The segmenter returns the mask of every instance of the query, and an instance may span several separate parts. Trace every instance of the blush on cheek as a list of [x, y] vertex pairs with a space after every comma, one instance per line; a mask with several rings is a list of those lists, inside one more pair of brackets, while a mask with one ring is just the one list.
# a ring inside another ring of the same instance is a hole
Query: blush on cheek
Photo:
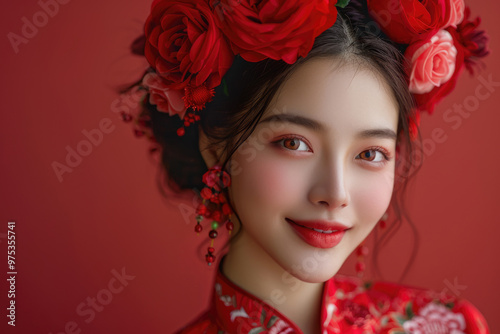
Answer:
[[370, 178], [366, 177], [358, 181], [350, 195], [351, 199], [356, 207], [359, 215], [358, 218], [364, 223], [374, 223], [379, 220], [388, 208], [391, 198], [393, 190], [393, 184], [380, 175], [372, 175]]
[[252, 161], [248, 162], [243, 159], [241, 160], [242, 173], [234, 177], [234, 189], [238, 192], [237, 197], [244, 197], [255, 204], [260, 204], [260, 208], [273, 207], [277, 210], [288, 207], [294, 202], [293, 198], [298, 198], [300, 183], [305, 181], [297, 175], [301, 175], [300, 171], [293, 168], [293, 164], [285, 164], [282, 160], [281, 164], [279, 159], [274, 159], [265, 153], [257, 156]]

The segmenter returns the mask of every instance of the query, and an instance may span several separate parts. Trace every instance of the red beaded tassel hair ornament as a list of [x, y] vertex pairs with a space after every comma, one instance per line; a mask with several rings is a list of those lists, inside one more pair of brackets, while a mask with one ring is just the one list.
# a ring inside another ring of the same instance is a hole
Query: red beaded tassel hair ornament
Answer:
[[[158, 152], [159, 145], [152, 133], [149, 107], [177, 118], [176, 136], [186, 136], [186, 128], [200, 120], [207, 105], [214, 98], [215, 88], [221, 85], [224, 76], [237, 56], [248, 62], [257, 62], [268, 59], [294, 64], [300, 57], [306, 57], [313, 47], [314, 39], [336, 22], [338, 11], [345, 8], [345, 15], [360, 15], [366, 18], [368, 23], [360, 23], [359, 31], [381, 31], [406, 58], [405, 67], [409, 90], [416, 103], [413, 115], [408, 116], [411, 141], [418, 137], [418, 127], [422, 110], [432, 115], [436, 104], [453, 91], [459, 76], [466, 69], [474, 75], [474, 68], [488, 53], [488, 36], [478, 28], [481, 18], [470, 19], [470, 10], [463, 0], [365, 0], [193, 0], [154, 0], [144, 27], [144, 34], [135, 40], [132, 46], [132, 52], [147, 59], [149, 66], [141, 79], [127, 94], [138, 94], [141, 106], [131, 114], [127, 106], [121, 113], [123, 121], [132, 123], [135, 136], [148, 138], [152, 144], [151, 153]], [[209, 264], [215, 260], [213, 241], [217, 236], [217, 229], [221, 223], [231, 230], [229, 208], [220, 191], [229, 181], [225, 173], [215, 167], [204, 176], [207, 186], [202, 191], [203, 202], [200, 206], [195, 229], [200, 233], [202, 216], [213, 221], [209, 235], [213, 242], [205, 256]], [[359, 257], [364, 259], [366, 251], [362, 248]], [[215, 176], [222, 178], [222, 183], [215, 182]]]
[[212, 242], [207, 249], [207, 253], [205, 259], [209, 266], [216, 260], [214, 242], [218, 235], [217, 228], [224, 224], [230, 235], [234, 226], [231, 217], [232, 211], [223, 192], [223, 190], [230, 186], [231, 182], [230, 176], [227, 172], [223, 171], [220, 165], [216, 165], [208, 170], [203, 176], [203, 182], [205, 186], [200, 193], [202, 200], [198, 206], [196, 212], [196, 219], [197, 223], [194, 229], [197, 234], [203, 231], [202, 223], [205, 218], [211, 222], [211, 230], [207, 233]]

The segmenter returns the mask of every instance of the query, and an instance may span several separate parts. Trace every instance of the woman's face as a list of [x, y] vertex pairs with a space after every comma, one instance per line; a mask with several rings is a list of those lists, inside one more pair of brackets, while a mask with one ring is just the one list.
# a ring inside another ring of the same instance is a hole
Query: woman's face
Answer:
[[[371, 231], [389, 206], [394, 183], [396, 136], [398, 113], [396, 103], [386, 83], [370, 69], [348, 65], [336, 67], [337, 59], [315, 59], [300, 66], [283, 85], [253, 133], [233, 155], [230, 170], [232, 183], [229, 189], [230, 198], [243, 226], [236, 240], [250, 257], [261, 256], [270, 258], [295, 277], [307, 282], [322, 282], [334, 276], [348, 256]], [[313, 226], [322, 231], [313, 231], [307, 221], [300, 227], [292, 221], [322, 220], [325, 224]], [[343, 232], [330, 232], [340, 228], [332, 224], [340, 224], [348, 228]], [[237, 217], [232, 215], [235, 226], [239, 225]]]

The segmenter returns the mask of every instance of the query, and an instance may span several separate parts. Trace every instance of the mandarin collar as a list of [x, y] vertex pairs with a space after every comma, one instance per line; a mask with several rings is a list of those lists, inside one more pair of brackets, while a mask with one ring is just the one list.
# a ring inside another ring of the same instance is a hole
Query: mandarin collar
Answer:
[[[222, 265], [224, 258], [220, 260], [215, 280], [215, 290], [213, 293], [212, 301], [215, 307], [217, 323], [229, 333], [259, 333], [263, 332], [275, 334], [281, 334], [290, 333], [303, 334], [302, 330], [294, 323], [279, 311], [257, 297], [235, 284], [224, 275], [222, 271]], [[336, 324], [333, 320], [336, 309], [334, 297], [336, 288], [333, 278], [325, 282], [323, 286], [321, 311], [319, 320], [322, 334], [334, 333], [333, 329], [337, 328]]]

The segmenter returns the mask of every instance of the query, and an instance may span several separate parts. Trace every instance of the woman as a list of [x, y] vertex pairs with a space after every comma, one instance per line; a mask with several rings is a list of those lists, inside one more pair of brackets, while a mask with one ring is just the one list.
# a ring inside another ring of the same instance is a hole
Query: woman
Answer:
[[[176, 190], [195, 189], [200, 193], [195, 232], [208, 234], [205, 259], [209, 265], [219, 265], [210, 309], [178, 332], [187, 333], [489, 333], [487, 325], [480, 313], [466, 300], [417, 288], [381, 282], [366, 285], [358, 278], [335, 276], [347, 257], [357, 248], [361, 258], [367, 249], [361, 243], [381, 220], [392, 203], [399, 213], [401, 192], [418, 163], [412, 160], [420, 111], [432, 112], [435, 104], [451, 91], [463, 67], [470, 69], [475, 60], [487, 54], [485, 34], [474, 30], [478, 24], [468, 21], [468, 12], [461, 1], [437, 1], [389, 4], [385, 1], [352, 2], [290, 1], [280, 3], [269, 1], [177, 1], [155, 0], [145, 26], [145, 36], [134, 42], [134, 52], [145, 56], [151, 66], [140, 81], [129, 88], [141, 98], [143, 108], [135, 119], [136, 135], [146, 134], [155, 145], [151, 150], [161, 152], [162, 164], [171, 188]], [[223, 255], [216, 241], [223, 228], [231, 234], [227, 253]], [[124, 120], [131, 121], [134, 116], [124, 113]], [[363, 265], [361, 261], [356, 269], [362, 274]]]

